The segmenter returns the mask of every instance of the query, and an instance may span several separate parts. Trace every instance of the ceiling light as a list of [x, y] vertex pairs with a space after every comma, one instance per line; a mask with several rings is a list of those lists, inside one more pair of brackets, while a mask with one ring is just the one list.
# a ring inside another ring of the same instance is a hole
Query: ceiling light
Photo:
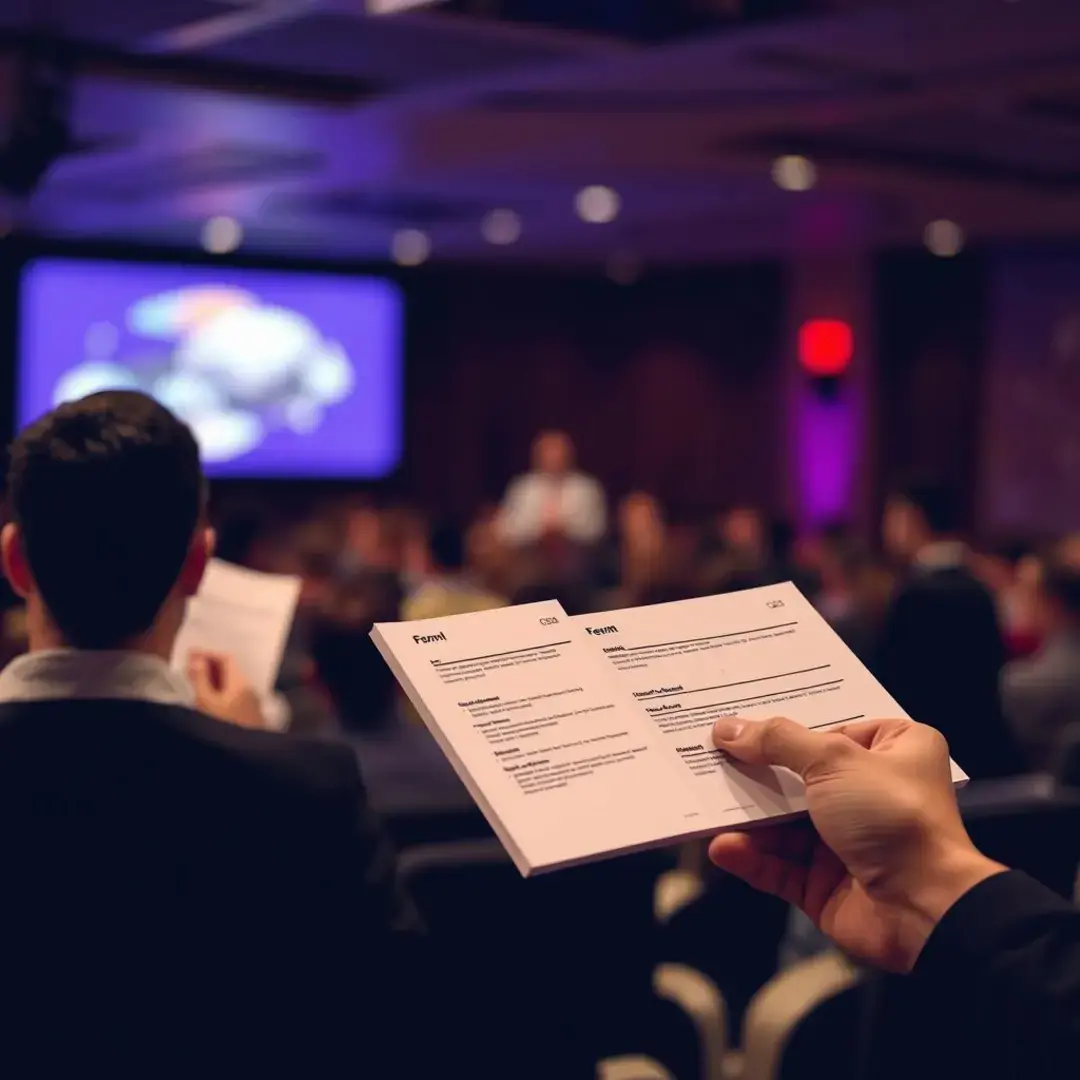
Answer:
[[485, 216], [481, 224], [481, 232], [485, 240], [494, 245], [511, 245], [521, 237], [522, 227], [520, 216], [512, 210], [506, 209], [495, 209]]
[[418, 8], [434, 6], [445, 1], [443, 0], [366, 0], [366, 13], [371, 16], [392, 15]]
[[235, 251], [241, 244], [243, 237], [243, 231], [240, 224], [236, 219], [226, 216], [217, 216], [208, 220], [203, 227], [201, 236], [202, 246], [210, 254], [223, 255]]
[[394, 234], [391, 246], [391, 253], [394, 260], [399, 266], [410, 267], [421, 265], [427, 260], [431, 252], [431, 241], [427, 234], [417, 229], [403, 229]]
[[619, 213], [621, 205], [620, 196], [612, 189], [602, 185], [591, 185], [578, 192], [575, 201], [576, 212], [583, 221], [593, 224], [606, 224], [615, 220]]
[[965, 238], [963, 230], [956, 222], [945, 219], [940, 219], [931, 222], [926, 226], [923, 236], [925, 245], [931, 253], [939, 257], [954, 257], [963, 249]]
[[800, 192], [807, 191], [814, 187], [817, 177], [817, 171], [812, 161], [801, 155], [784, 155], [775, 160], [772, 167], [772, 177], [776, 185], [785, 191]]

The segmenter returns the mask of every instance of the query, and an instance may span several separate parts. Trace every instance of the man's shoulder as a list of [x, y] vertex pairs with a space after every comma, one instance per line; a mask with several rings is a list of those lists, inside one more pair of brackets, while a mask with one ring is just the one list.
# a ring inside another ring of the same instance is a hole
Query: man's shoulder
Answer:
[[1037, 693], [1047, 687], [1047, 678], [1051, 673], [1047, 668], [1046, 656], [1036, 655], [1008, 662], [1002, 670], [1001, 679], [1002, 691], [1007, 695], [1027, 695], [1034, 689]]
[[599, 479], [591, 474], [579, 471], [571, 474], [572, 481], [582, 490], [587, 490], [591, 492], [602, 493], [604, 489]]
[[1059, 647], [1045, 647], [1032, 656], [1012, 661], [1005, 666], [1002, 675], [1002, 686], [1005, 693], [1029, 698], [1033, 696], [1074, 698], [1080, 690], [1080, 648], [1065, 648]]
[[957, 566], [955, 567], [916, 569], [901, 585], [899, 595], [919, 597], [936, 597], [945, 596], [966, 598], [977, 603], [993, 606], [993, 597], [989, 589], [967, 567]]
[[262, 779], [276, 788], [317, 795], [330, 796], [355, 787], [360, 779], [354, 756], [345, 746], [312, 738], [242, 728], [215, 719], [192, 708], [180, 705], [128, 700], [57, 700], [0, 703], [0, 731], [59, 729], [69, 735], [82, 729], [98, 741], [135, 742], [145, 750], [148, 744], [189, 751], [193, 760]]
[[217, 720], [194, 709], [174, 706], [173, 722], [180, 731], [205, 744], [276, 773], [289, 780], [320, 790], [336, 789], [357, 782], [358, 772], [354, 755], [342, 744], [311, 737], [244, 728]]

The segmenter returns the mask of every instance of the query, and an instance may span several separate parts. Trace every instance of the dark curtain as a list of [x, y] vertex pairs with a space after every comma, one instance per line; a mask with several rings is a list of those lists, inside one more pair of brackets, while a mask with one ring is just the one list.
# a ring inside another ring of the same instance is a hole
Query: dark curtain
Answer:
[[619, 287], [603, 279], [467, 272], [420, 279], [410, 288], [407, 408], [407, 454], [401, 486], [420, 502], [460, 516], [500, 496], [509, 478], [526, 468], [530, 441], [538, 430], [552, 426], [566, 428], [578, 443], [583, 468], [597, 475], [614, 495], [641, 488], [660, 496], [676, 515], [692, 516], [741, 499], [771, 507], [778, 493], [780, 426], [778, 364], [782, 325], [782, 282], [777, 266], [649, 278], [633, 287]]
[[963, 495], [965, 512], [970, 525], [974, 511], [985, 351], [987, 273], [984, 259], [977, 255], [942, 260], [921, 252], [884, 256], [878, 264], [876, 288], [879, 369], [877, 385], [878, 504], [892, 485], [914, 479], [950, 483]]

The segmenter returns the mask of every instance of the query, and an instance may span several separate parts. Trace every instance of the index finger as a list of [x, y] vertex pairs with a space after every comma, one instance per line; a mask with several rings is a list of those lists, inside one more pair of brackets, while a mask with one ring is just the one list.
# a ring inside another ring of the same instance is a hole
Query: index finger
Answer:
[[709, 847], [709, 856], [714, 865], [740, 878], [756, 889], [779, 897], [790, 904], [801, 905], [805, 897], [809, 878], [809, 855], [816, 839], [811, 829], [788, 826], [777, 826], [745, 832], [727, 832], [714, 837]]

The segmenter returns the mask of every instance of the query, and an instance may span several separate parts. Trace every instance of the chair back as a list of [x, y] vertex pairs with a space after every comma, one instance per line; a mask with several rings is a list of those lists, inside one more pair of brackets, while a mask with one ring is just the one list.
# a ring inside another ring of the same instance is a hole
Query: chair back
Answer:
[[[657, 876], [670, 863], [651, 852], [523, 880], [497, 840], [487, 839], [423, 845], [402, 851], [398, 868], [405, 888], [413, 898], [434, 942], [454, 970], [464, 972], [470, 986], [501, 1019], [503, 1033], [518, 1032], [519, 1046], [561, 1041], [571, 1059], [590, 1057], [590, 1064], [631, 1048], [640, 1032], [640, 1018], [653, 1010], [651, 972], [655, 962], [655, 943], [652, 939], [652, 895]], [[564, 1067], [552, 1075], [569, 1076]], [[508, 1053], [514, 1039], [506, 1035]]]
[[856, 1080], [861, 1056], [861, 1003], [858, 992], [859, 976], [857, 969], [838, 953], [828, 952], [799, 963], [774, 977], [753, 998], [744, 1018], [742, 1063], [739, 1080], [815, 1080], [825, 1072], [833, 1080]]

